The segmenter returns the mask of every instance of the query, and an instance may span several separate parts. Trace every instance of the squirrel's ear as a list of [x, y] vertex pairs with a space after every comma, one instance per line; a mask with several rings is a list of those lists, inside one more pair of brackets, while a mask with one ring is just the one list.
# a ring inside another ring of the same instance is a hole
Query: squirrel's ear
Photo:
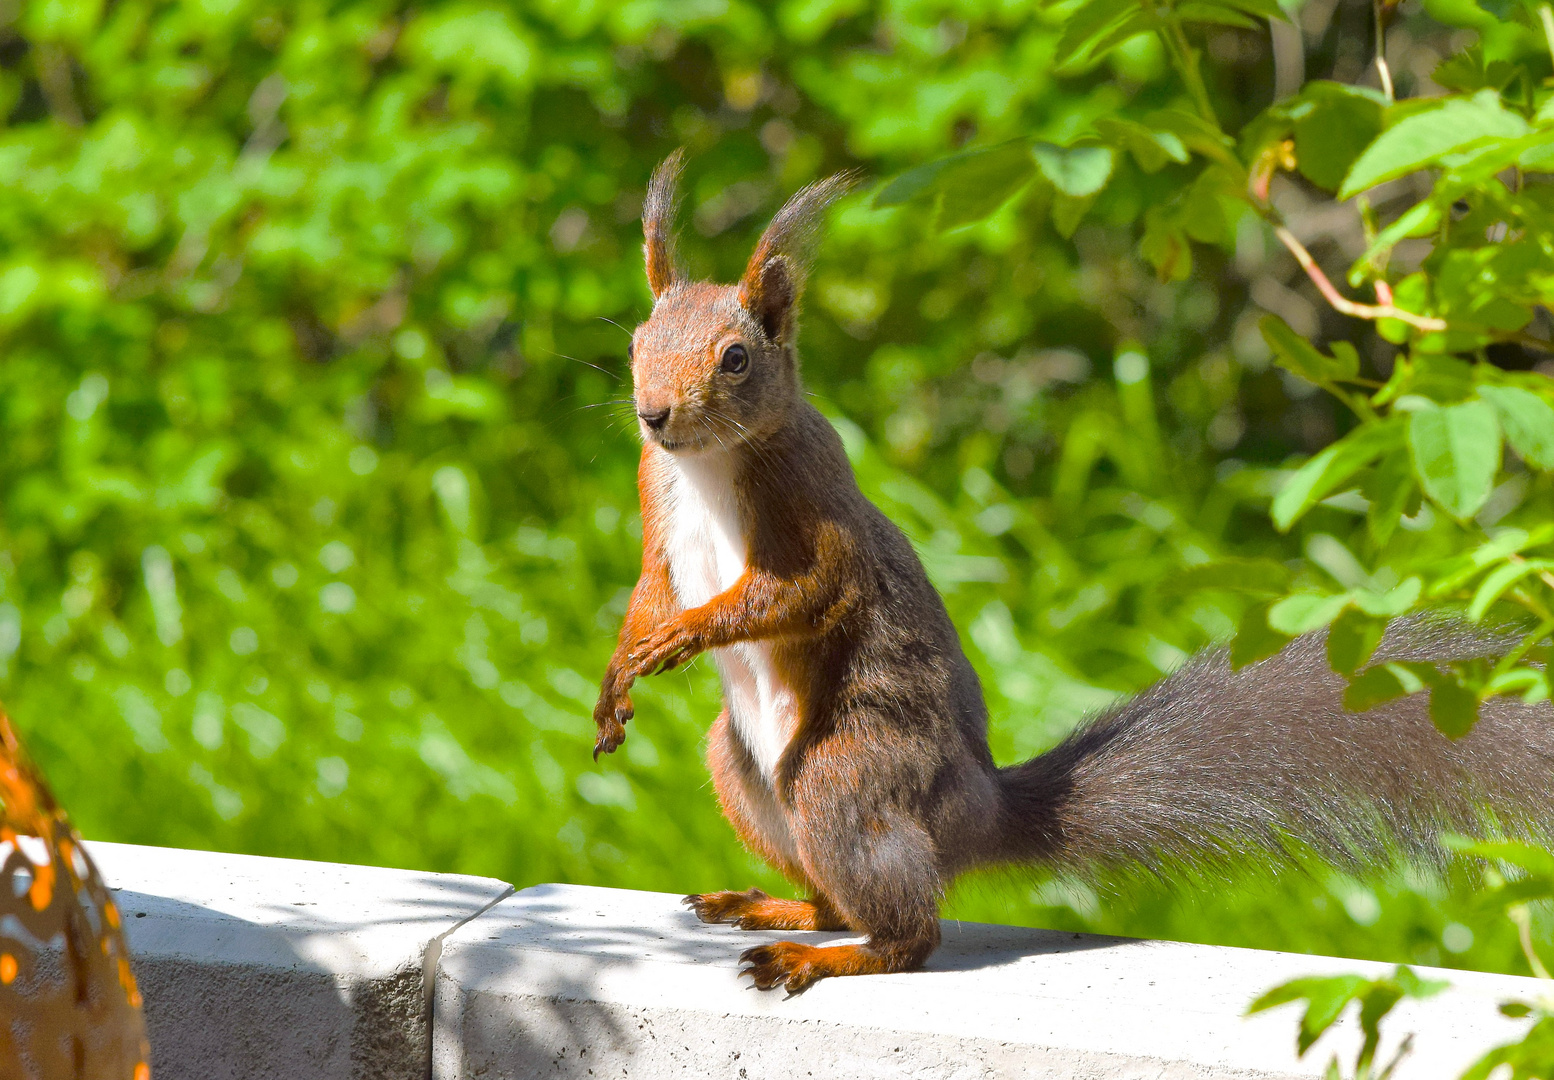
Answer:
[[793, 332], [806, 262], [825, 210], [857, 184], [857, 176], [852, 173], [841, 173], [810, 185], [797, 193], [779, 210], [759, 240], [738, 286], [739, 299], [742, 306], [760, 321], [770, 340], [785, 343]]
[[759, 323], [768, 339], [776, 344], [786, 344], [791, 338], [795, 320], [799, 285], [792, 262], [787, 256], [779, 254], [771, 257], [758, 267], [748, 270], [739, 285], [738, 297], [741, 304]]
[[643, 210], [644, 251], [647, 280], [655, 300], [684, 276], [676, 261], [673, 225], [678, 203], [678, 180], [684, 164], [684, 148], [673, 151], [655, 170], [649, 184]]

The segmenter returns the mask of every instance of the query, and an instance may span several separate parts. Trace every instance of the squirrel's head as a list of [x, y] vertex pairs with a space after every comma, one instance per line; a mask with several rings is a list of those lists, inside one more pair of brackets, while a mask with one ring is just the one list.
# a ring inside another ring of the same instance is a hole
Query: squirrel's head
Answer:
[[643, 211], [647, 279], [655, 300], [652, 314], [632, 333], [631, 356], [635, 406], [643, 438], [673, 452], [696, 452], [765, 438], [783, 426], [801, 396], [795, 340], [807, 249], [824, 210], [853, 185], [845, 173], [804, 188], [785, 204], [764, 232], [738, 284], [728, 286], [688, 280], [675, 259], [673, 221], [677, 201], [676, 184], [684, 159], [678, 150], [654, 171]]

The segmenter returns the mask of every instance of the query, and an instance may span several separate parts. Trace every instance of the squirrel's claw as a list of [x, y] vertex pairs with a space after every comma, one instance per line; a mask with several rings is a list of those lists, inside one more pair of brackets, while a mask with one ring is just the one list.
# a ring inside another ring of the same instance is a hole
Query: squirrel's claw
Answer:
[[689, 895], [682, 898], [682, 903], [690, 908], [701, 922], [713, 924], [732, 923], [744, 929], [755, 929], [741, 925], [742, 917], [750, 906], [760, 901], [769, 900], [769, 896], [761, 890], [754, 888], [742, 892], [732, 891]]
[[593, 752], [593, 759], [597, 761], [601, 753], [611, 754], [625, 741], [625, 731], [623, 726], [617, 724], [609, 727], [600, 729]]
[[594, 717], [598, 734], [592, 756], [596, 762], [601, 753], [613, 753], [624, 741], [626, 736], [625, 725], [634, 715], [634, 708], [629, 697], [623, 692], [611, 690], [607, 681], [606, 688], [594, 710]]
[[817, 951], [812, 947], [793, 942], [778, 942], [746, 949], [740, 956], [740, 963], [747, 965], [740, 970], [739, 975], [751, 977], [756, 988], [762, 990], [770, 990], [781, 984], [791, 996], [801, 993], [827, 973], [810, 956]]

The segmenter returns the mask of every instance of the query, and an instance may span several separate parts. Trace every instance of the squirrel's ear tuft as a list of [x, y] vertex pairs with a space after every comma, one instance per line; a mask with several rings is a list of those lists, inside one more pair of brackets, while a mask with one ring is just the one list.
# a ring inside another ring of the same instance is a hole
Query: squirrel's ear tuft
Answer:
[[776, 344], [785, 344], [790, 341], [796, 320], [799, 283], [792, 261], [785, 255], [779, 254], [770, 258], [752, 275], [747, 271], [739, 286], [739, 299], [741, 304], [760, 324], [767, 338]]
[[643, 210], [644, 252], [648, 283], [655, 300], [684, 276], [676, 262], [674, 220], [678, 206], [678, 180], [684, 165], [684, 151], [682, 147], [674, 151], [655, 169], [649, 184]]
[[771, 340], [783, 343], [792, 333], [809, 253], [826, 209], [857, 185], [858, 176], [845, 171], [805, 187], [788, 200], [778, 212], [760, 238], [738, 285], [740, 304], [761, 322]]

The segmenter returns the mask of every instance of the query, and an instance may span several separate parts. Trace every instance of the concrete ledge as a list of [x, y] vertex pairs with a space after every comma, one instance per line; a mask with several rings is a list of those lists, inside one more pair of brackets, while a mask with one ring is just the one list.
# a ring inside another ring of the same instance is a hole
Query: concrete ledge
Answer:
[[[1294, 1058], [1295, 1010], [1244, 1018], [1247, 1003], [1272, 985], [1300, 974], [1389, 971], [1389, 966], [1349, 960], [946, 922], [945, 943], [924, 973], [824, 981], [798, 997], [756, 991], [737, 977], [737, 954], [752, 943], [789, 938], [817, 942], [857, 940], [846, 935], [754, 933], [701, 925], [670, 895], [547, 884], [518, 892], [493, 879], [96, 843], [88, 845], [119, 901], [144, 996], [157, 1080], [400, 1078], [470, 1079], [707, 1077], [750, 1080], [799, 1077], [1034, 1078], [1260, 1078], [1317, 1076], [1334, 1048], [1351, 1057], [1360, 1037], [1353, 1021], [1303, 1063]], [[1420, 975], [1449, 979], [1453, 990], [1429, 1001], [1405, 1003], [1387, 1024], [1389, 1048], [1411, 1032], [1415, 1046], [1398, 1078], [1451, 1077], [1491, 1045], [1517, 1037], [1524, 1026], [1497, 1015], [1500, 1000], [1533, 997], [1543, 988], [1532, 979], [1420, 969]]]
[[501, 881], [474, 877], [93, 842], [87, 846], [117, 898], [143, 997], [157, 1080], [238, 1080], [242, 1078], [419, 1080], [427, 1075], [430, 1042], [428, 993], [442, 938], [512, 889]]
[[[1110, 938], [985, 925], [945, 923], [945, 944], [920, 974], [825, 980], [798, 997], [755, 991], [736, 977], [738, 952], [754, 943], [785, 938], [815, 942], [858, 940], [843, 934], [752, 933], [701, 925], [670, 896], [550, 884], [515, 893], [448, 937], [437, 975], [433, 1063], [436, 1080], [572, 1077], [846, 1077], [985, 1078], [1077, 1077], [1226, 1078], [1317, 1076], [1333, 1046], [1352, 1054], [1359, 1041], [1356, 1024], [1300, 1063], [1294, 1054], [1295, 1011], [1243, 1017], [1249, 1001], [1277, 982], [1306, 974], [1390, 971], [1389, 965], [1289, 954]], [[1497, 1014], [1497, 1002], [1541, 989], [1533, 979], [1420, 969], [1451, 980], [1454, 989], [1435, 999], [1402, 1005], [1388, 1027], [1391, 1044], [1412, 1031], [1416, 1042], [1398, 1077], [1451, 1077], [1495, 1042], [1515, 1037], [1521, 1027]]]

